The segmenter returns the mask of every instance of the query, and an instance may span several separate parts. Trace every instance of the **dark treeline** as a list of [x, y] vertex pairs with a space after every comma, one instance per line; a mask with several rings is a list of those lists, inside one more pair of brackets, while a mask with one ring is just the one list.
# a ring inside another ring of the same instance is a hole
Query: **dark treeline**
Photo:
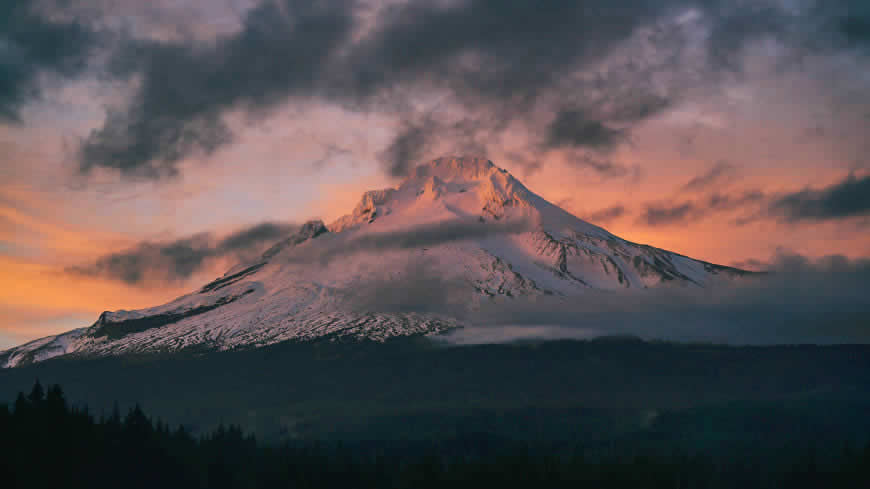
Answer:
[[681, 450], [712, 451], [739, 443], [768, 452], [783, 442], [811, 440], [864, 446], [870, 438], [870, 345], [830, 346], [739, 347], [619, 341], [570, 341], [446, 347], [423, 338], [405, 338], [383, 342], [289, 342], [262, 348], [223, 352], [186, 351], [161, 354], [58, 358], [27, 367], [0, 370], [0, 402], [12, 404], [18, 391], [29, 392], [35, 379], [62, 385], [76, 405], [88, 405], [94, 413], [109, 412], [117, 401], [123, 414], [137, 403], [174, 426], [182, 425], [197, 436], [215, 430], [221, 422], [236, 424], [270, 445], [293, 439], [348, 441], [359, 440], [434, 440], [480, 431], [515, 440], [620, 443], [661, 445], [663, 438]]
[[557, 450], [540, 451], [518, 442], [470, 436], [447, 443], [401, 446], [397, 442], [344, 445], [337, 443], [284, 443], [279, 446], [262, 445], [235, 426], [221, 427], [206, 435], [194, 437], [182, 427], [172, 428], [135, 407], [123, 415], [118, 410], [97, 416], [85, 409], [69, 405], [59, 385], [44, 389], [37, 381], [29, 395], [20, 394], [12, 406], [0, 405], [0, 479], [4, 487], [51, 488], [125, 488], [319, 487], [364, 488], [491, 487], [648, 487], [655, 488], [780, 487], [799, 488], [870, 487], [870, 447], [843, 447], [835, 453], [818, 451], [811, 445], [797, 445], [765, 455], [709, 456], [683, 453], [613, 454], [591, 457], [578, 447], [561, 447]]

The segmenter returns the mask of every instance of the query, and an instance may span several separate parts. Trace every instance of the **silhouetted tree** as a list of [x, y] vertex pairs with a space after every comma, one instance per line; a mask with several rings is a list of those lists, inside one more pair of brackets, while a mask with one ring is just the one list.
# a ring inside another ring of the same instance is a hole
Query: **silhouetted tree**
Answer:
[[45, 398], [46, 406], [51, 412], [60, 413], [66, 412], [67, 408], [66, 403], [62, 388], [56, 384], [49, 387]]
[[37, 379], [28, 397], [28, 399], [32, 404], [36, 405], [40, 403], [44, 400], [44, 390], [41, 384], [38, 379]]

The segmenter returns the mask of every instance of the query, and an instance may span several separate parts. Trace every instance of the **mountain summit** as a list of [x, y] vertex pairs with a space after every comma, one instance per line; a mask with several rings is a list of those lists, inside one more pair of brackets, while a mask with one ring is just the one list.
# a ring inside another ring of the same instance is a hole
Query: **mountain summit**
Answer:
[[0, 353], [0, 366], [13, 367], [67, 354], [100, 355], [180, 350], [190, 348], [222, 350], [328, 337], [352, 337], [382, 340], [393, 336], [441, 333], [463, 325], [451, 315], [447, 304], [473, 308], [483, 302], [523, 301], [542, 295], [562, 297], [568, 300], [592, 289], [614, 290], [663, 286], [706, 287], [746, 272], [693, 259], [669, 251], [629, 242], [574, 216], [533, 193], [507, 171], [482, 158], [448, 156], [418, 166], [398, 187], [366, 192], [352, 212], [327, 225], [320, 221], [307, 222], [298, 232], [276, 244], [254, 262], [241, 264], [195, 291], [158, 307], [134, 311], [103, 312], [93, 325], [29, 343]]

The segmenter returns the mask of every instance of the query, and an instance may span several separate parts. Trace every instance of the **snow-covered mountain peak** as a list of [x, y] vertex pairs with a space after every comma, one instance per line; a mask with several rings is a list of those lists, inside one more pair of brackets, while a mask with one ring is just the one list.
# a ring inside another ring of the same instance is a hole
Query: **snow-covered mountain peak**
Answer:
[[446, 182], [465, 182], [485, 179], [496, 173], [507, 174], [505, 170], [499, 168], [488, 159], [470, 156], [454, 156], [439, 158], [415, 167], [403, 183], [416, 180], [424, 180], [428, 177], [437, 177]]
[[480, 197], [483, 203], [496, 199], [503, 201], [513, 200], [518, 205], [531, 206], [528, 201], [529, 191], [506, 170], [496, 166], [488, 159], [476, 157], [442, 157], [417, 166], [405, 180], [400, 184], [399, 189], [414, 189], [435, 198], [446, 193], [460, 193], [472, 191]]
[[505, 216], [505, 207], [524, 208], [528, 211], [534, 207], [530, 192], [507, 171], [498, 167], [487, 159], [476, 157], [444, 157], [417, 166], [397, 187], [365, 192], [351, 214], [345, 215], [328, 226], [332, 232], [340, 232], [366, 224], [381, 222], [386, 215], [401, 215], [404, 225], [423, 221], [431, 222], [440, 218], [471, 217], [481, 216], [499, 219]]
[[[408, 288], [420, 287], [416, 263], [424, 262], [441, 276], [430, 283], [451, 288], [442, 295], [473, 308], [482, 303], [526, 300], [545, 295], [569, 300], [590, 290], [642, 289], [656, 286], [713, 287], [719, 282], [741, 276], [746, 272], [685, 257], [676, 253], [624, 240], [555, 206], [525, 187], [520, 181], [485, 158], [448, 156], [420, 165], [395, 188], [365, 192], [351, 213], [326, 226], [322, 221], [309, 221], [293, 234], [277, 243], [254, 262], [239, 264], [219, 278], [167, 304], [137, 311], [104, 312], [92, 326], [40, 340], [0, 353], [0, 366], [16, 366], [70, 353], [99, 355], [201, 348], [225, 349], [261, 346], [289, 340], [301, 341], [328, 336], [348, 336], [379, 340], [398, 335], [435, 334], [460, 326], [458, 321], [436, 307], [417, 308], [383, 306], [398, 301]], [[369, 301], [361, 308], [357, 300], [370, 296]], [[406, 286], [396, 286], [395, 280], [409, 280]]]

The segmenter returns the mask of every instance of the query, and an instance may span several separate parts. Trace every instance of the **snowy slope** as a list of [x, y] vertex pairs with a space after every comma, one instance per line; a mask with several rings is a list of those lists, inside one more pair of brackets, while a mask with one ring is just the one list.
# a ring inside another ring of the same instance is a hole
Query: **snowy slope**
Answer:
[[[437, 273], [440, 287], [449, 287], [449, 300], [473, 308], [482, 301], [512, 301], [538, 295], [572, 297], [591, 289], [623, 289], [661, 286], [706, 287], [746, 272], [696, 260], [653, 247], [631, 243], [570, 214], [528, 190], [508, 172], [481, 158], [442, 158], [420, 166], [396, 188], [367, 192], [353, 211], [327, 227], [320, 221], [309, 222], [296, 234], [275, 245], [255, 262], [242, 264], [194, 292], [157, 307], [135, 311], [104, 312], [92, 326], [28, 343], [0, 354], [0, 366], [13, 367], [71, 353], [96, 355], [178, 350], [193, 347], [219, 350], [261, 346], [289, 340], [304, 340], [333, 335], [381, 340], [398, 335], [437, 334], [461, 325], [445, 311], [418, 312], [431, 309], [380, 307], [379, 303], [389, 303], [389, 283], [414, 282], [421, 261]], [[361, 296], [378, 299], [360, 304]]]

